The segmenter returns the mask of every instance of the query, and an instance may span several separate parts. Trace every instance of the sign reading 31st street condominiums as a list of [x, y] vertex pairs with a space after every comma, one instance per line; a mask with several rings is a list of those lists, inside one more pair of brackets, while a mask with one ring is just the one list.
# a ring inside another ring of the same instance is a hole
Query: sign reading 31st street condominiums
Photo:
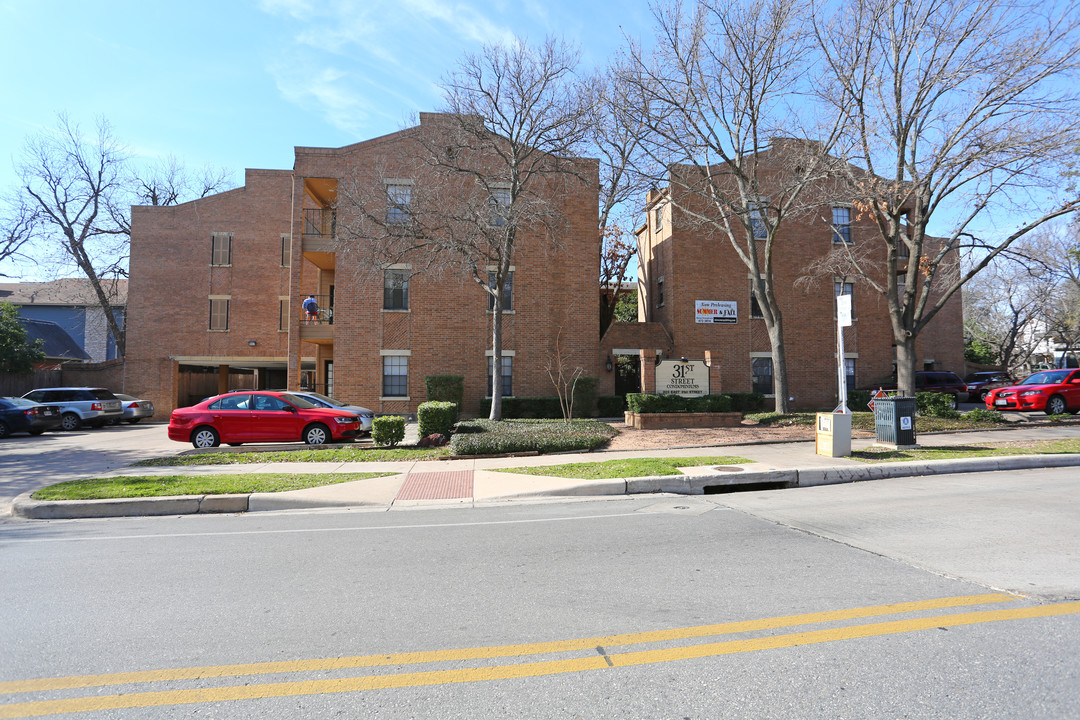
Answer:
[[708, 367], [701, 361], [684, 361], [661, 361], [656, 368], [656, 394], [669, 394], [693, 397], [709, 394], [709, 378]]
[[696, 300], [695, 305], [695, 315], [696, 323], [737, 324], [737, 301], [729, 301]]

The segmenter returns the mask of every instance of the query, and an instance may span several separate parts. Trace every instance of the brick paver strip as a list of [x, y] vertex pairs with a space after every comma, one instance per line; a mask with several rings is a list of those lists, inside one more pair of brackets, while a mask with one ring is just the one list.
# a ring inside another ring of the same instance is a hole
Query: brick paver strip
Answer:
[[412, 473], [408, 475], [397, 496], [397, 500], [448, 499], [468, 498], [472, 496], [473, 488], [473, 470], [466, 471], [451, 471]]

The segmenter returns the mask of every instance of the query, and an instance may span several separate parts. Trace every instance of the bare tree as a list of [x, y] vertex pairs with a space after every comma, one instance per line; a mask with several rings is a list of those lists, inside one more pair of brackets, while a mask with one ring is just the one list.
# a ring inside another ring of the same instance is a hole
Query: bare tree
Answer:
[[1001, 257], [969, 282], [964, 293], [964, 328], [967, 336], [984, 343], [990, 348], [1005, 369], [1013, 370], [1026, 364], [1045, 338], [1047, 302], [1053, 295], [1055, 284], [1042, 274], [1014, 259]]
[[555, 340], [554, 346], [547, 358], [545, 365], [545, 370], [556, 390], [564, 420], [568, 424], [572, 422], [576, 387], [579, 380], [584, 374], [584, 368], [580, 365], [573, 365], [562, 344], [562, 327], [560, 327]]
[[[24, 197], [17, 195], [4, 203], [5, 212], [3, 218], [0, 218], [0, 263], [9, 258], [26, 258], [20, 251], [32, 238], [39, 220], [38, 214], [33, 207], [27, 204]], [[9, 277], [4, 273], [0, 273], [0, 277]]]
[[595, 165], [574, 158], [587, 134], [589, 111], [574, 75], [579, 52], [552, 38], [537, 47], [520, 40], [510, 45], [488, 45], [478, 54], [466, 56], [443, 82], [446, 100], [445, 113], [411, 133], [417, 150], [405, 164], [416, 183], [395, 186], [387, 174], [403, 172], [383, 165], [375, 170], [383, 182], [371, 183], [371, 177], [339, 188], [337, 232], [344, 251], [358, 257], [357, 267], [379, 272], [388, 263], [412, 260], [414, 273], [462, 270], [491, 298], [492, 398], [490, 419], [501, 419], [502, 318], [515, 250], [520, 237], [536, 234], [556, 244], [565, 226], [565, 212], [560, 199], [586, 183], [595, 183]]
[[604, 334], [614, 318], [615, 308], [624, 289], [630, 281], [627, 273], [629, 265], [637, 253], [636, 237], [633, 231], [642, 209], [642, 199], [655, 173], [643, 173], [642, 168], [648, 167], [648, 155], [643, 146], [647, 133], [647, 109], [637, 104], [634, 88], [626, 83], [631, 74], [626, 67], [617, 65], [588, 83], [592, 93], [589, 144], [600, 160], [599, 190], [600, 278], [600, 336]]
[[[136, 169], [104, 118], [97, 120], [93, 137], [84, 135], [79, 126], [65, 114], [58, 115], [57, 128], [28, 138], [18, 170], [22, 188], [7, 201], [0, 240], [0, 258], [21, 257], [66, 271], [73, 265], [87, 278], [121, 357], [125, 351], [124, 332], [113, 311], [119, 302], [120, 278], [126, 277], [130, 240], [130, 208], [132, 204], [170, 205], [224, 190], [232, 185], [230, 172], [207, 167], [195, 174], [173, 157], [145, 169]], [[25, 257], [32, 246], [34, 257]]]
[[[1077, 92], [1080, 10], [1075, 2], [1019, 4], [1003, 0], [846, 0], [814, 30], [825, 61], [820, 80], [824, 98], [848, 120], [846, 183], [843, 193], [854, 197], [857, 210], [875, 221], [881, 239], [872, 247], [842, 246], [816, 272], [854, 275], [885, 297], [897, 351], [898, 386], [905, 394], [914, 392], [915, 344], [921, 331], [959, 290], [1013, 243], [1054, 218], [1074, 212], [1080, 205], [1075, 187], [1066, 192], [1062, 174], [1078, 139]], [[930, 225], [949, 228], [932, 238]], [[994, 221], [1011, 226], [1000, 231], [993, 229]]]
[[94, 137], [85, 137], [77, 124], [61, 113], [55, 130], [32, 137], [27, 141], [22, 162], [18, 168], [27, 205], [33, 209], [36, 222], [21, 227], [28, 242], [45, 244], [58, 249], [62, 261], [73, 263], [87, 278], [96, 299], [104, 314], [109, 332], [115, 340], [119, 356], [125, 352], [124, 335], [113, 309], [117, 303], [115, 278], [125, 274], [129, 239], [125, 228], [117, 219], [126, 215], [122, 202], [126, 155], [117, 142], [107, 121], [99, 119]]
[[[727, 241], [750, 272], [753, 293], [759, 303], [771, 344], [775, 410], [786, 413], [789, 408], [783, 314], [774, 282], [773, 261], [783, 236], [781, 229], [788, 218], [804, 214], [811, 205], [804, 192], [826, 177], [829, 163], [828, 151], [837, 135], [836, 124], [810, 127], [823, 116], [813, 112], [813, 100], [795, 95], [811, 65], [810, 46], [803, 26], [806, 9], [798, 0], [701, 0], [686, 7], [679, 3], [654, 9], [658, 35], [651, 58], [631, 43], [634, 72], [628, 77], [636, 92], [637, 105], [647, 108], [647, 146], [651, 160], [668, 171], [655, 182], [668, 184], [666, 201], [674, 207], [673, 222], [715, 233]], [[805, 137], [819, 137], [817, 142], [793, 141]]]

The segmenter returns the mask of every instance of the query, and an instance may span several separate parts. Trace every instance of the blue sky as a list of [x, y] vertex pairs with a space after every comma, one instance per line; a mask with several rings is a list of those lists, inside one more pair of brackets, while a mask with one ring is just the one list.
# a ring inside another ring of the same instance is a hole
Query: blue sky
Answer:
[[637, 38], [652, 25], [648, 4], [604, 0], [587, 2], [448, 0], [188, 0], [178, 3], [104, 1], [0, 0], [0, 61], [4, 102], [0, 108], [0, 190], [6, 191], [18, 182], [12, 166], [27, 136], [55, 126], [57, 112], [66, 111], [88, 131], [100, 115], [111, 121], [116, 137], [137, 157], [149, 160], [174, 155], [195, 169], [207, 164], [232, 169], [241, 182], [243, 168], [292, 168], [294, 145], [340, 146], [399, 130], [415, 112], [437, 109], [442, 101], [437, 83], [463, 53], [514, 35], [542, 41], [546, 34], [561, 34], [582, 47], [582, 67], [602, 66], [621, 45], [624, 31]]

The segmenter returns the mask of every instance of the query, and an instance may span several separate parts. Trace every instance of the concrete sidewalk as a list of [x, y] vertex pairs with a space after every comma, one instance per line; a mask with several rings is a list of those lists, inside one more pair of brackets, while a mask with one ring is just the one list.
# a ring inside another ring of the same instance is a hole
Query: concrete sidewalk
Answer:
[[[270, 463], [231, 466], [131, 467], [113, 472], [109, 476], [245, 473], [355, 473], [388, 472], [387, 476], [287, 492], [81, 501], [35, 501], [26, 494], [16, 499], [12, 512], [18, 517], [43, 519], [240, 512], [335, 507], [365, 507], [385, 510], [414, 507], [465, 506], [540, 498], [590, 497], [650, 493], [703, 494], [729, 491], [738, 487], [760, 489], [800, 487], [906, 476], [1080, 465], [1080, 454], [999, 457], [896, 463], [869, 464], [847, 458], [817, 456], [813, 440], [632, 451], [610, 451], [536, 456], [403, 462]], [[750, 463], [684, 468], [684, 475], [596, 480], [585, 480], [502, 472], [497, 469], [524, 468], [635, 457], [713, 457], [734, 456], [749, 459]], [[1080, 438], [1080, 424], [918, 435], [922, 447]], [[854, 451], [872, 446], [874, 439], [853, 439]]]

